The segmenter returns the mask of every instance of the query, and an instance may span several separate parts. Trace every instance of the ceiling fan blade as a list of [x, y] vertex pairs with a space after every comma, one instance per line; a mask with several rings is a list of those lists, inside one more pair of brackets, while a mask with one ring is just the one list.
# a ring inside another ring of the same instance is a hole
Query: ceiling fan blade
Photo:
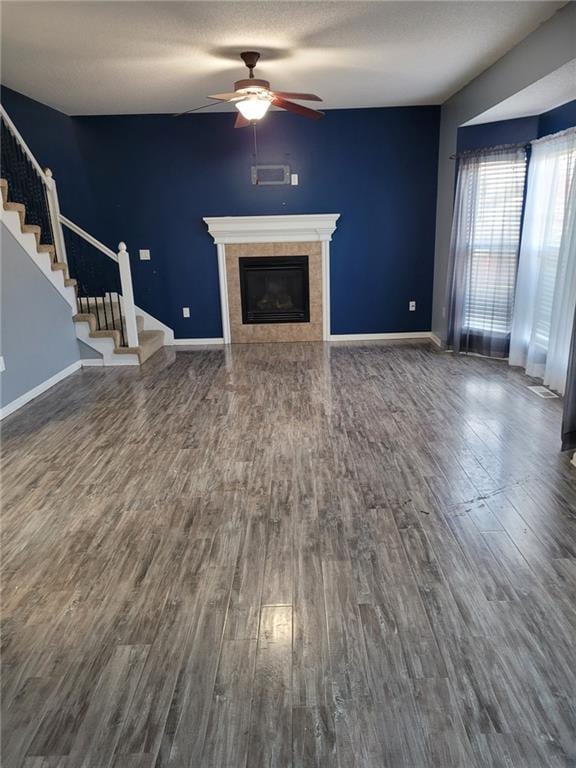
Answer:
[[246, 127], [250, 125], [250, 121], [245, 118], [244, 117], [239, 111], [238, 113], [235, 122], [234, 127], [237, 128], [242, 128]]
[[323, 101], [320, 97], [314, 94], [302, 93], [288, 92], [274, 91], [275, 94], [283, 98], [300, 100], [317, 101]]
[[311, 109], [282, 98], [277, 95], [276, 94], [272, 100], [272, 104], [288, 111], [316, 120], [321, 119], [324, 115], [324, 113], [320, 111]]
[[180, 113], [176, 113], [171, 116], [178, 117], [186, 115], [190, 113], [202, 110], [208, 108], [216, 106], [220, 104], [220, 102], [214, 102], [202, 106], [190, 109]]
[[209, 98], [221, 101], [228, 101], [235, 98], [244, 98], [236, 92], [232, 92], [228, 93], [224, 93], [207, 96]]

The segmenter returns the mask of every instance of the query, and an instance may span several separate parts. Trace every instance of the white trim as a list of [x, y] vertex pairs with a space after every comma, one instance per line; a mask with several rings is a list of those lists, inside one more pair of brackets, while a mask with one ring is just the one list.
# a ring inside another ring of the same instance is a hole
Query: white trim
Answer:
[[143, 330], [158, 330], [164, 332], [164, 345], [171, 345], [174, 340], [174, 333], [173, 329], [169, 327], [136, 305], [135, 306], [136, 315], [142, 317], [144, 322], [143, 325]]
[[133, 348], [138, 347], [139, 343], [131, 273], [130, 258], [124, 242], [120, 242], [118, 246], [118, 260], [121, 288], [123, 301], [122, 306], [124, 318], [124, 326], [126, 333], [126, 338], [127, 346]]
[[[386, 333], [364, 334], [334, 334], [329, 337], [329, 341], [367, 341], [390, 340], [431, 339], [431, 332], [407, 332], [403, 333]], [[206, 338], [202, 339], [192, 338], [187, 339], [183, 338], [175, 338], [171, 344], [174, 346], [195, 346], [222, 345], [226, 343], [223, 338]]]
[[437, 346], [441, 348], [442, 346], [442, 342], [439, 336], [432, 332], [430, 335], [430, 337], [433, 343]]
[[225, 246], [219, 242], [217, 246], [218, 270], [219, 274], [219, 286], [221, 310], [221, 317], [223, 336], [223, 341], [226, 345], [231, 343], [231, 334], [229, 310], [228, 299], [227, 272], [226, 267]]
[[300, 214], [265, 216], [213, 217], [207, 217], [203, 219], [216, 244], [235, 243], [280, 242], [304, 242], [330, 240], [340, 214]]
[[38, 162], [14, 123], [8, 114], [5, 108], [0, 103], [0, 112], [10, 131], [17, 140], [27, 155], [30, 161], [44, 184], [47, 185], [48, 181], [43, 169]]
[[52, 270], [52, 257], [48, 252], [38, 252], [36, 237], [33, 233], [22, 232], [20, 216], [17, 211], [5, 210], [0, 203], [0, 219], [14, 238], [58, 292], [69, 305], [73, 314], [77, 312], [76, 295], [74, 287], [65, 285], [65, 273], [61, 270]]
[[350, 334], [333, 334], [329, 337], [331, 341], [369, 341], [388, 340], [431, 339], [432, 335], [429, 330], [424, 332], [406, 332], [390, 333]]
[[104, 358], [82, 358], [81, 363], [82, 367], [104, 367]]
[[64, 379], [81, 368], [81, 361], [78, 360], [27, 392], [0, 409], [0, 420], [8, 416]]
[[198, 346], [221, 345], [225, 343], [222, 337], [216, 338], [176, 338], [172, 341], [171, 345], [176, 346]]
[[94, 247], [113, 260], [118, 262], [118, 257], [116, 253], [102, 243], [76, 224], [60, 213], [59, 217], [61, 224], [63, 224], [72, 231]]
[[330, 321], [331, 317], [330, 298], [330, 245], [328, 240], [323, 240], [321, 243], [322, 297], [323, 315], [322, 319], [323, 323], [323, 340], [327, 342], [330, 338]]
[[60, 211], [58, 194], [55, 180], [51, 171], [48, 167], [45, 172], [47, 179], [47, 188], [48, 192], [47, 197], [52, 229], [54, 237], [54, 244], [58, 261], [68, 264], [64, 235], [60, 218]]

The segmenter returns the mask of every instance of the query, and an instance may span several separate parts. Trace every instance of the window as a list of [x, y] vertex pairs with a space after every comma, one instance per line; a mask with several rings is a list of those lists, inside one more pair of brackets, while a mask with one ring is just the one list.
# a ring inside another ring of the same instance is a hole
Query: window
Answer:
[[470, 332], [490, 332], [504, 336], [510, 334], [523, 202], [525, 171], [525, 157], [513, 160], [488, 158], [478, 164], [477, 190], [474, 205], [467, 279], [468, 289], [465, 300], [464, 327]]
[[540, 258], [539, 293], [535, 312], [534, 329], [534, 342], [547, 349], [550, 337], [550, 325], [558, 268], [558, 261], [570, 184], [576, 158], [576, 152], [564, 146], [558, 150], [554, 169], [548, 162], [549, 183], [544, 187], [548, 199], [542, 199], [542, 195], [535, 190], [538, 200], [531, 214], [541, 219], [540, 226], [544, 236], [540, 245]]
[[528, 178], [525, 213], [510, 348], [510, 363], [524, 367], [529, 375], [542, 378], [546, 385], [563, 394], [570, 347], [570, 333], [576, 300], [576, 254], [572, 244], [576, 194], [574, 178], [576, 167], [576, 128], [533, 142]]
[[457, 351], [466, 351], [500, 357], [507, 357], [511, 329], [526, 173], [526, 152], [524, 148], [513, 147], [493, 150], [462, 157], [459, 167], [451, 245], [453, 269], [450, 313], [450, 342]]

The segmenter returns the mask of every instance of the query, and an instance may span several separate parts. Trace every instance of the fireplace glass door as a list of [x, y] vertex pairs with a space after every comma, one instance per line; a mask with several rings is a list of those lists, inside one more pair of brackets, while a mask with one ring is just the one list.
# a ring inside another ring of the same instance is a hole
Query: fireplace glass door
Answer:
[[310, 322], [308, 256], [281, 257], [243, 257], [239, 258], [242, 313], [243, 324]]

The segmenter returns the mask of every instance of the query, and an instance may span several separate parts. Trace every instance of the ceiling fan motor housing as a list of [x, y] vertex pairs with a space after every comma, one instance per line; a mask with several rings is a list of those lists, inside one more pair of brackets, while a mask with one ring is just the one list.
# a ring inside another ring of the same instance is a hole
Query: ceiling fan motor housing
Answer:
[[245, 64], [250, 70], [254, 69], [260, 57], [260, 53], [255, 51], [244, 51], [240, 55]]
[[270, 90], [270, 82], [262, 79], [253, 78], [251, 79], [245, 79], [239, 80], [234, 83], [234, 91], [241, 91], [247, 89], [256, 92], [261, 90], [268, 91]]

